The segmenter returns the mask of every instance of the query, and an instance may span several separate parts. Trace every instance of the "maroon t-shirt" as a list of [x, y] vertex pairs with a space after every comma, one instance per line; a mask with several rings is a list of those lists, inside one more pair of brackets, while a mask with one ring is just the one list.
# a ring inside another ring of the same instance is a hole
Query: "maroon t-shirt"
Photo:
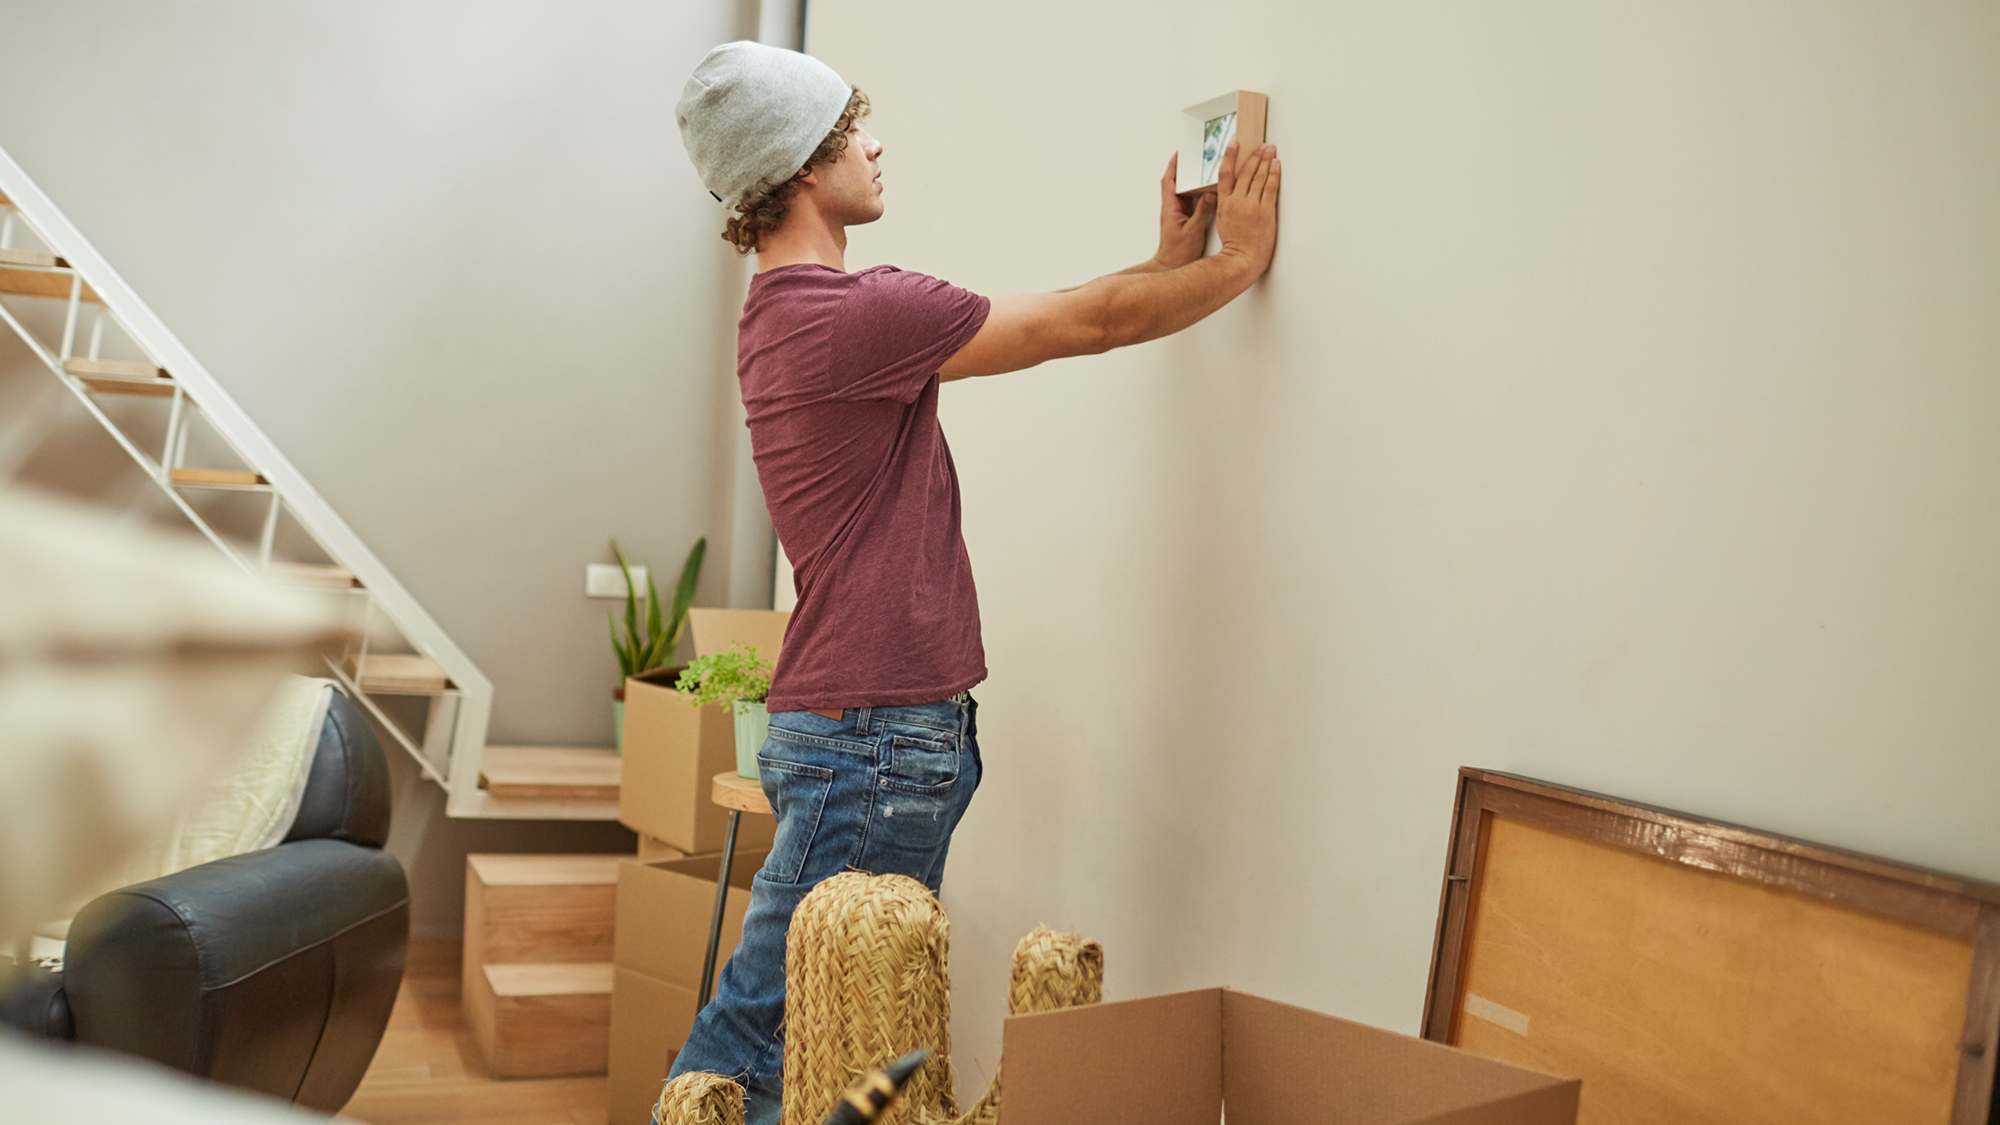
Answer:
[[917, 704], [945, 699], [980, 682], [986, 674], [973, 578], [961, 533], [958, 481], [937, 415], [938, 368], [973, 337], [989, 315], [989, 300], [931, 277], [883, 266], [852, 274], [808, 263], [775, 268], [754, 276], [739, 327], [738, 370], [759, 477], [776, 533], [793, 566], [797, 598], [767, 702], [771, 711]]

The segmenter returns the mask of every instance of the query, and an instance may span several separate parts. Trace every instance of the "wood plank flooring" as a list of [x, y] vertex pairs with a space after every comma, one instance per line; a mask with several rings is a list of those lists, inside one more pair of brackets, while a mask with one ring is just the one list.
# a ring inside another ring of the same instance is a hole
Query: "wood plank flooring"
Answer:
[[460, 944], [453, 942], [412, 942], [405, 977], [380, 1048], [355, 1095], [343, 1111], [343, 1119], [379, 1125], [607, 1125], [607, 1093], [605, 1077], [542, 1079], [494, 1079], [487, 1074], [465, 1021], [460, 996]]

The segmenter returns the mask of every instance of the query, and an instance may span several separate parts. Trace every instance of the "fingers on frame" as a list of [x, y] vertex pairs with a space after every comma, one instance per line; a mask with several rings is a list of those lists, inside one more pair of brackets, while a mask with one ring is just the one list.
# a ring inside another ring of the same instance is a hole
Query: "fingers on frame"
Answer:
[[1267, 156], [1264, 150], [1260, 146], [1254, 166], [1251, 170], [1249, 177], [1248, 195], [1261, 199], [1264, 194], [1274, 157]]
[[1265, 145], [1260, 145], [1243, 152], [1235, 163], [1235, 184], [1244, 195], [1255, 198], [1260, 189], [1261, 181], [1258, 177], [1268, 163]]

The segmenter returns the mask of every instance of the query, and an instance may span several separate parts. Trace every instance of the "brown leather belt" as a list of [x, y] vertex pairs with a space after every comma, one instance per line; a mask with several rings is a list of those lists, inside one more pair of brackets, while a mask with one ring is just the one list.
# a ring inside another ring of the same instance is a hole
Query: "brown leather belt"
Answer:
[[810, 712], [827, 718], [834, 721], [840, 721], [844, 715], [844, 709], [828, 709], [806, 708]]

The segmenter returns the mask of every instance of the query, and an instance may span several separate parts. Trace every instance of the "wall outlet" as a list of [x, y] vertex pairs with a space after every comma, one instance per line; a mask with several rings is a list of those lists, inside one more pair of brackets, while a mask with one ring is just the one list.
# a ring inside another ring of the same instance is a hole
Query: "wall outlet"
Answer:
[[[598, 598], [624, 599], [628, 594], [623, 570], [617, 564], [587, 564], [585, 591], [587, 597]], [[644, 565], [631, 566], [632, 580], [643, 600], [647, 581], [647, 569]]]

